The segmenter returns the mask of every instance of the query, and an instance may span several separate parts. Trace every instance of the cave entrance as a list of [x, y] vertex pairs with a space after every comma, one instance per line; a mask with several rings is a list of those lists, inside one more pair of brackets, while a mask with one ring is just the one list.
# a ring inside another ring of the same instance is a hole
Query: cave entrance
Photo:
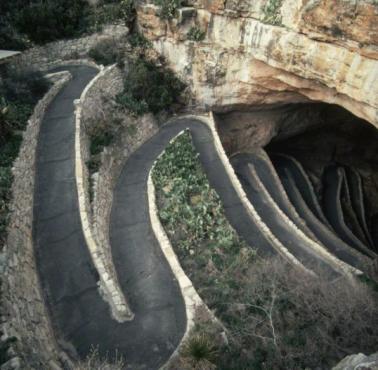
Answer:
[[323, 103], [302, 103], [273, 106], [254, 107], [247, 110], [237, 110], [215, 115], [219, 133], [227, 153], [230, 157], [236, 153], [252, 152], [258, 148], [264, 148], [268, 154], [279, 153], [293, 157], [302, 165], [308, 175], [321, 202], [324, 194], [324, 172], [331, 166], [339, 166], [356, 170], [360, 176], [364, 195], [364, 205], [367, 223], [376, 245], [378, 244], [378, 130], [374, 126], [339, 106]]

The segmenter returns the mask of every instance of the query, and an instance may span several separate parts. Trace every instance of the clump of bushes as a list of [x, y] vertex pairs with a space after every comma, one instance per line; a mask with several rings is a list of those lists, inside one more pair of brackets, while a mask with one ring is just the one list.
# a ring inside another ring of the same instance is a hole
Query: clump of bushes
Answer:
[[208, 369], [206, 370], [217, 369], [214, 365], [218, 357], [219, 353], [219, 349], [214, 341], [214, 337], [210, 337], [207, 333], [196, 333], [189, 337], [187, 341], [184, 345], [181, 352], [181, 356], [186, 359], [187, 365], [189, 365], [191, 369]]
[[101, 159], [100, 156], [105, 147], [109, 146], [115, 139], [115, 135], [113, 131], [109, 129], [104, 125], [97, 125], [94, 129], [89, 132], [89, 137], [90, 147], [89, 145], [90, 158], [87, 164], [88, 169], [91, 175], [92, 174], [98, 171], [101, 163]]
[[202, 30], [198, 27], [191, 27], [187, 35], [188, 40], [196, 41], [200, 41], [204, 40], [206, 33], [206, 32]]
[[216, 337], [204, 327], [202, 333], [206, 339], [205, 343], [196, 339], [182, 355], [184, 363], [197, 363], [201, 356], [209, 362], [208, 367], [222, 370], [259, 369], [280, 369], [330, 368], [347, 355], [360, 352], [368, 353], [375, 352], [378, 339], [378, 295], [368, 285], [344, 278], [333, 280], [322, 272], [314, 277], [296, 269], [278, 257], [263, 260], [239, 240], [225, 219], [219, 199], [210, 187], [202, 170], [188, 134], [181, 136], [168, 146], [167, 150], [157, 163], [153, 173], [153, 178], [157, 191], [160, 218], [183, 267], [202, 298], [226, 328], [228, 344], [218, 344], [214, 350], [217, 356], [208, 356], [210, 347], [207, 339]]
[[144, 37], [144, 35], [137, 32], [133, 32], [129, 37], [128, 40], [131, 46], [135, 48], [142, 48], [144, 49], [152, 47], [152, 45], [150, 41]]
[[208, 252], [213, 254], [213, 263], [220, 266], [224, 263], [223, 258], [229, 254], [238, 253], [243, 244], [225, 218], [220, 200], [215, 191], [211, 188], [199, 162], [198, 157], [193, 147], [190, 134], [186, 131], [167, 147], [163, 155], [156, 164], [153, 173], [153, 181], [160, 196], [159, 213], [160, 218], [168, 233], [173, 239], [178, 249], [178, 253], [183, 257], [190, 255], [197, 256], [202, 261], [202, 257], [209, 256]]
[[84, 0], [46, 0], [44, 1], [31, 1], [27, 4], [18, 8], [14, 16], [14, 24], [19, 32], [27, 35], [30, 40], [38, 44], [42, 44], [51, 41], [64, 38], [69, 38], [77, 36], [84, 32], [89, 27], [89, 22], [90, 6], [88, 2]]
[[263, 14], [264, 16], [262, 20], [265, 23], [273, 25], [281, 26], [282, 24], [282, 18], [280, 10], [282, 5], [282, 0], [267, 0], [267, 1], [263, 9]]
[[97, 5], [90, 8], [90, 12], [88, 18], [88, 26], [89, 30], [96, 31], [100, 31], [104, 24], [120, 23], [121, 22], [131, 29], [132, 29], [136, 16], [136, 12], [135, 7], [134, 0], [127, 0], [105, 1], [104, 0]]
[[141, 58], [130, 61], [127, 74], [124, 80], [124, 88], [122, 92], [116, 96], [116, 100], [119, 105], [129, 110], [137, 115], [143, 114], [147, 112], [157, 113], [163, 110], [170, 109], [172, 105], [178, 102], [178, 99], [185, 86], [169, 69], [157, 66], [151, 62]]
[[0, 4], [0, 43], [3, 48], [20, 50], [30, 45], [30, 41], [36, 44], [43, 44], [52, 41], [69, 38], [78, 37], [83, 34], [101, 30], [102, 26], [105, 24], [122, 22], [131, 28], [135, 19], [135, 9], [133, 0], [114, 0], [108, 1], [102, 0], [95, 6], [90, 5], [88, 1], [84, 0], [30, 0], [26, 1], [18, 0], [2, 0]]
[[181, 0], [154, 0], [155, 4], [159, 6], [160, 6], [160, 10], [159, 15], [162, 19], [166, 19], [168, 20], [174, 18], [176, 15], [176, 11], [181, 5]]
[[121, 62], [124, 54], [124, 51], [119, 42], [113, 38], [109, 38], [100, 41], [89, 50], [88, 54], [91, 58], [95, 60], [97, 64], [108, 65], [118, 62]]
[[136, 12], [134, 0], [120, 0], [120, 6], [122, 17], [126, 26], [131, 30], [132, 30], [134, 22], [136, 18]]
[[116, 352], [113, 359], [108, 358], [111, 356], [106, 356], [104, 357], [100, 355], [98, 348], [92, 348], [85, 360], [76, 365], [74, 370], [121, 370], [127, 368], [123, 358]]
[[22, 131], [26, 127], [28, 119], [33, 112], [34, 106], [47, 90], [49, 85], [40, 72], [29, 70], [23, 70], [9, 67], [1, 69], [0, 88], [0, 241], [4, 241], [6, 228], [8, 223], [9, 203], [11, 195], [11, 187], [13, 179], [11, 168], [14, 161], [18, 154], [19, 148], [22, 141]]

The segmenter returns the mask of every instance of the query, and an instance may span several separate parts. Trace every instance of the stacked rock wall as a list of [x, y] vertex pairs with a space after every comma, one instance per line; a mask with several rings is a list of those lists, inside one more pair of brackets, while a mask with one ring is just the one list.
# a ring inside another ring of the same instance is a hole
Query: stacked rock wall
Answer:
[[10, 207], [11, 211], [7, 242], [2, 251], [2, 289], [1, 293], [2, 305], [2, 335], [1, 339], [3, 348], [9, 347], [7, 355], [12, 359], [0, 368], [5, 369], [15, 368], [26, 369], [59, 369], [63, 354], [59, 352], [44, 303], [35, 262], [32, 233], [34, 185], [36, 150], [40, 124], [46, 108], [63, 86], [71, 77], [68, 72], [62, 72], [52, 77], [55, 81], [52, 87], [36, 106], [24, 134], [24, 139], [17, 159], [14, 164], [13, 171], [14, 179], [12, 189], [13, 198]]

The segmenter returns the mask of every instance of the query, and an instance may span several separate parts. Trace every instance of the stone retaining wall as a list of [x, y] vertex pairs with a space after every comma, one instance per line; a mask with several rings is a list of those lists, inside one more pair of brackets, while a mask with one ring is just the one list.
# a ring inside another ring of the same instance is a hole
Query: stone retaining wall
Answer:
[[[149, 213], [152, 229], [163, 253], [179, 285], [185, 304], [187, 322], [185, 332], [179, 344], [164, 366], [160, 370], [168, 369], [180, 355], [180, 351], [190, 337], [191, 332], [196, 323], [196, 314], [197, 310], [202, 308], [207, 314], [210, 320], [216, 325], [225, 330], [221, 324], [199, 295], [188, 276], [186, 274], [182, 267], [163, 226], [160, 221], [156, 199], [156, 193], [154, 184], [152, 179], [152, 175], [156, 164], [165, 152], [165, 149], [155, 160], [149, 172], [147, 187]], [[186, 131], [184, 130], [169, 141], [173, 142]]]
[[88, 140], [82, 116], [83, 107], [89, 92], [107, 72], [110, 68], [103, 68], [102, 66], [100, 73], [96, 75], [86, 87], [82, 93], [80, 99], [75, 101], [76, 108], [75, 111], [75, 173], [77, 188], [77, 192], [81, 223], [82, 228], [88, 249], [99, 276], [98, 286], [103, 298], [109, 303], [113, 318], [120, 322], [133, 319], [133, 315], [119, 286], [118, 280], [114, 270], [114, 265], [107, 255], [106, 250], [103, 245], [98, 243], [94, 235], [92, 224], [89, 190], [89, 175], [86, 163], [89, 158]]
[[22, 53], [22, 55], [17, 59], [19, 63], [33, 67], [37, 69], [47, 69], [55, 65], [64, 64], [66, 60], [83, 58], [87, 55], [90, 49], [100, 41], [106, 39], [120, 39], [128, 34], [128, 27], [121, 25], [108, 25], [100, 32], [79, 38], [74, 39], [54, 41], [45, 45], [32, 48]]
[[6, 343], [11, 338], [17, 338], [6, 354], [12, 359], [2, 366], [1, 369], [10, 369], [15, 368], [26, 369], [59, 369], [62, 358], [66, 358], [58, 349], [44, 303], [35, 262], [32, 233], [34, 185], [36, 150], [40, 124], [47, 107], [64, 85], [70, 80], [71, 76], [67, 71], [51, 75], [54, 85], [35, 107], [34, 112], [28, 123], [18, 157], [14, 163], [13, 171], [14, 179], [12, 189], [13, 199], [10, 205], [11, 212], [8, 230], [8, 238], [1, 255], [2, 281], [2, 290], [1, 294], [2, 302], [2, 344]]
[[[114, 269], [109, 239], [109, 217], [111, 209], [114, 185], [124, 163], [129, 156], [133, 152], [148, 139], [156, 133], [157, 125], [152, 115], [146, 115], [138, 119], [124, 115], [118, 131], [116, 140], [111, 146], [105, 149], [101, 156], [101, 165], [98, 173], [94, 174], [93, 199], [92, 205], [89, 200], [89, 174], [85, 163], [90, 159], [88, 133], [96, 125], [98, 120], [112, 119], [115, 107], [112, 102], [114, 98], [123, 88], [123, 75], [117, 67], [113, 65], [102, 70], [99, 75], [95, 78], [82, 95], [80, 105], [80, 149], [82, 164], [83, 197], [87, 214], [90, 221], [90, 226], [93, 242], [88, 243], [102, 282], [101, 286], [104, 299], [108, 301], [112, 309], [113, 317], [120, 321], [133, 319], [133, 315], [127, 304], [127, 298], [123, 294], [119, 287], [117, 276]], [[130, 130], [131, 125], [135, 125], [135, 132]]]

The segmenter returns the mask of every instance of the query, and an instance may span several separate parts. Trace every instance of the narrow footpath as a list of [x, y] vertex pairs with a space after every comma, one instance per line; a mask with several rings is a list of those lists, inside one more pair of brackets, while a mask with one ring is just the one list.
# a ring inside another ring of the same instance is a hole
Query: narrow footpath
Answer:
[[114, 354], [116, 350], [123, 356], [130, 369], [156, 369], [166, 362], [179, 343], [186, 329], [185, 307], [179, 286], [166, 261], [151, 228], [148, 210], [147, 191], [147, 178], [153, 163], [172, 138], [185, 129], [190, 129], [196, 149], [200, 154], [200, 159], [211, 184], [220, 196], [230, 223], [247, 243], [264, 254], [275, 253], [269, 242], [248, 215], [234, 188], [216, 151], [210, 129], [201, 121], [179, 119], [162, 127], [159, 133], [137, 150], [126, 163], [116, 185], [110, 221], [110, 237], [113, 259], [120, 285], [135, 315], [134, 320], [120, 324], [111, 318], [108, 304], [100, 296], [97, 285], [98, 276], [85, 242], [80, 221], [75, 178], [74, 149], [75, 130], [73, 100], [79, 98], [83, 89], [96, 74], [97, 70], [84, 66], [63, 68], [72, 72], [73, 78], [57, 96], [48, 108], [42, 123], [37, 151], [33, 236], [39, 274], [56, 335], [66, 350], [72, 347], [71, 355], [84, 358], [92, 347], [98, 347], [101, 354]]

